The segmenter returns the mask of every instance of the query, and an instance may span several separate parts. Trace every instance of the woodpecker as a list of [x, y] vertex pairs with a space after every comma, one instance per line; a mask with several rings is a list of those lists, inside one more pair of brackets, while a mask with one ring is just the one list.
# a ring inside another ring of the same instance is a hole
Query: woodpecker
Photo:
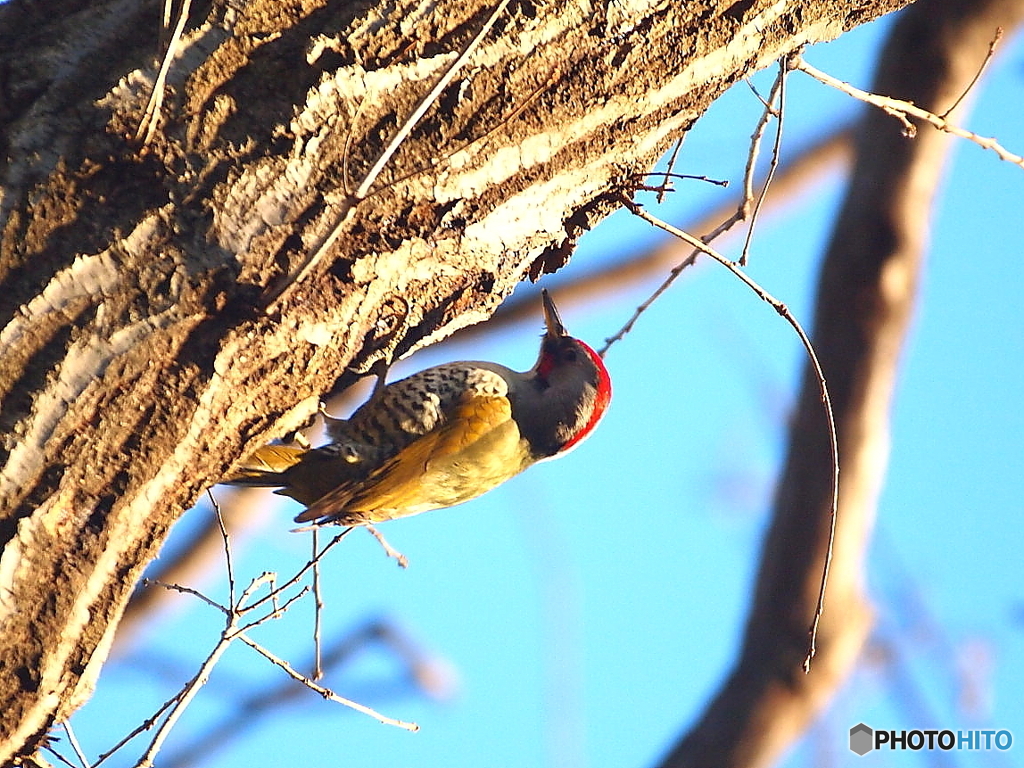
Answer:
[[432, 367], [381, 388], [346, 420], [325, 416], [329, 444], [310, 450], [273, 444], [257, 450], [225, 483], [271, 487], [307, 506], [295, 522], [351, 526], [373, 524], [466, 502], [496, 487], [537, 462], [564, 455], [588, 436], [601, 420], [611, 398], [611, 380], [602, 360], [591, 347], [567, 334], [551, 297], [542, 291], [545, 326], [538, 360], [532, 369], [521, 374], [496, 363], [476, 361], [453, 362]]

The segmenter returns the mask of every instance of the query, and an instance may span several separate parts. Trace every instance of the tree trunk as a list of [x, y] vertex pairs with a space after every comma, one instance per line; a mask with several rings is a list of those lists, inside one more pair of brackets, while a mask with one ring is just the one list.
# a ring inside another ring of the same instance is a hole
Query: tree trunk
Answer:
[[[132, 0], [14, 0], [0, 7], [0, 480], [0, 764], [33, 752], [48, 728], [88, 698], [130, 590], [175, 520], [246, 451], [306, 421], [324, 392], [349, 385], [358, 373], [487, 317], [524, 276], [558, 269], [581, 233], [613, 209], [617, 192], [635, 185], [670, 143], [729, 85], [805, 43], [825, 40], [905, 4], [905, 0], [809, 0], [638, 4], [518, 1], [500, 9], [489, 32], [476, 39], [498, 4], [459, 0], [433, 4], [254, 0], [241, 4], [185, 3], [188, 23], [160, 22], [161, 3]], [[452, 79], [417, 120], [408, 118], [450, 68]], [[392, 156], [381, 155], [406, 124], [412, 128]], [[153, 91], [163, 97], [151, 121], [143, 119]], [[160, 62], [171, 43], [165, 77]]]

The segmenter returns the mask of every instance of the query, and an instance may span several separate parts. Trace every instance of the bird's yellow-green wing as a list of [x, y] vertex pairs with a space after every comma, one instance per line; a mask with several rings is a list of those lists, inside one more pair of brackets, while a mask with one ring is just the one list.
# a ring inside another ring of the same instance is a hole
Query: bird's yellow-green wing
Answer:
[[267, 445], [256, 450], [245, 459], [234, 472], [222, 482], [245, 485], [261, 485], [272, 486], [282, 484], [276, 477], [299, 462], [305, 452], [303, 448], [279, 445]]
[[456, 504], [474, 497], [516, 474], [523, 468], [519, 459], [521, 439], [507, 399], [503, 397], [473, 396], [467, 393], [452, 411], [444, 426], [415, 440], [363, 480], [341, 485], [317, 500], [296, 518], [296, 522], [338, 522], [344, 524], [372, 523]]

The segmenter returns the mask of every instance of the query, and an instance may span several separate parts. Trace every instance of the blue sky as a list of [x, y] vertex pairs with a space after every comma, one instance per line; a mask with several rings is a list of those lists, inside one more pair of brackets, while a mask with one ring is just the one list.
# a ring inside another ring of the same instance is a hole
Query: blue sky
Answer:
[[[451, 669], [456, 692], [444, 702], [429, 700], [406, 683], [393, 657], [370, 647], [323, 682], [342, 694], [422, 727], [410, 734], [307, 695], [207, 755], [206, 766], [337, 764], [360, 767], [649, 766], [697, 715], [724, 675], [737, 647], [803, 353], [790, 328], [725, 270], [707, 262], [686, 274], [606, 357], [616, 387], [611, 409], [596, 434], [565, 459], [540, 465], [476, 502], [385, 525], [383, 533], [412, 563], [402, 572], [363, 531], [343, 543], [324, 565], [326, 635], [349, 632], [373, 619], [387, 619]], [[891, 468], [880, 508], [868, 582], [879, 620], [872, 652], [822, 718], [785, 760], [784, 765], [930, 765], [938, 758], [925, 753], [854, 757], [846, 748], [846, 730], [860, 720], [881, 728], [1007, 728], [1018, 740], [1010, 754], [954, 754], [955, 765], [1016, 765], [1024, 742], [1024, 594], [1020, 553], [1024, 547], [1024, 413], [1020, 403], [1024, 342], [1020, 293], [1024, 283], [1024, 172], [969, 144], [959, 143], [939, 202], [922, 297], [905, 357], [894, 416]], [[83, 747], [94, 756], [170, 697], [216, 640], [221, 617], [184, 597], [131, 653], [104, 669], [96, 697], [72, 721]], [[842, 190], [838, 177], [758, 227], [749, 274], [809, 323], [814, 276]], [[687, 139], [677, 169], [739, 183], [748, 137], [762, 108], [742, 83], [718, 102]], [[284, 676], [241, 645], [231, 648], [169, 742], [166, 755], [230, 710], [233, 702]], [[1024, 153], [1024, 45], [1010, 42], [990, 71], [968, 126]], [[296, 507], [270, 496], [263, 527], [236, 543], [236, 575], [241, 582], [266, 570], [290, 574], [308, 557], [308, 538], [287, 532]], [[474, 342], [423, 351], [394, 369], [392, 378], [453, 358], [493, 359], [522, 370], [532, 366], [542, 323], [539, 304], [536, 321]], [[858, 110], [851, 100], [797, 74], [789, 80], [785, 145], [794, 150]], [[545, 282], [557, 300], [559, 284], [661, 237], [625, 213], [618, 213], [585, 237], [569, 268]], [[813, 65], [866, 88], [885, 24], [873, 24], [805, 53]], [[589, 306], [562, 309], [568, 330], [596, 346], [617, 330], [662, 277]], [[287, 659], [307, 657], [312, 612], [307, 602], [253, 635]], [[684, 183], [657, 215], [680, 223], [724, 193], [706, 185]], [[979, 682], [981, 705], [961, 707], [965, 679]], [[195, 585], [222, 599], [226, 588], [218, 571]], [[201, 506], [183, 519], [176, 536], [210, 512]], [[755, 80], [767, 93], [773, 72]]]

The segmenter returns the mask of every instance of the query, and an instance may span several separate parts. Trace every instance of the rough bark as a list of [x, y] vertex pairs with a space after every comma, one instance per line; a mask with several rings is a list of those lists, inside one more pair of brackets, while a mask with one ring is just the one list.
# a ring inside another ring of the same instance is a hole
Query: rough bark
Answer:
[[[841, 481], [834, 557], [816, 658], [809, 675], [802, 672], [809, 619], [815, 606], [829, 528], [831, 463], [818, 383], [810, 371], [806, 372], [789, 437], [787, 457], [774, 505], [774, 517], [763, 548], [741, 652], [727, 680], [696, 723], [661, 764], [664, 768], [770, 766], [824, 707], [851, 670], [871, 628], [872, 616], [864, 585], [866, 550], [888, 461], [889, 419], [901, 350], [913, 310], [928, 237], [932, 203], [951, 141], [950, 136], [921, 124], [913, 141], [902, 135], [902, 123], [878, 110], [868, 111], [858, 131], [854, 171], [827, 252], [817, 291], [814, 343], [830, 389], [839, 438]], [[979, 70], [998, 26], [1010, 30], [1024, 20], [1023, 0], [927, 0], [908, 9], [895, 24], [882, 56], [872, 91], [906, 100], [940, 115], [954, 105]], [[965, 117], [962, 107], [949, 116], [957, 124]]]
[[160, 3], [137, 0], [14, 0], [0, 7], [0, 524], [0, 764], [33, 752], [48, 728], [88, 698], [131, 587], [175, 520], [247, 450], [307, 420], [323, 392], [345, 386], [378, 359], [389, 359], [485, 318], [527, 273], [556, 269], [567, 258], [578, 235], [612, 209], [614, 199], [731, 83], [805, 43], [825, 40], [904, 4], [906, 0], [813, 0], [629, 4], [516, 0], [511, 3], [362, 198], [352, 196], [391, 137], [473, 37], [495, 5], [481, 0], [434, 3], [251, 0], [241, 4], [196, 3], [170, 63], [156, 129], [146, 142], [136, 139], [169, 34], [161, 32]]

